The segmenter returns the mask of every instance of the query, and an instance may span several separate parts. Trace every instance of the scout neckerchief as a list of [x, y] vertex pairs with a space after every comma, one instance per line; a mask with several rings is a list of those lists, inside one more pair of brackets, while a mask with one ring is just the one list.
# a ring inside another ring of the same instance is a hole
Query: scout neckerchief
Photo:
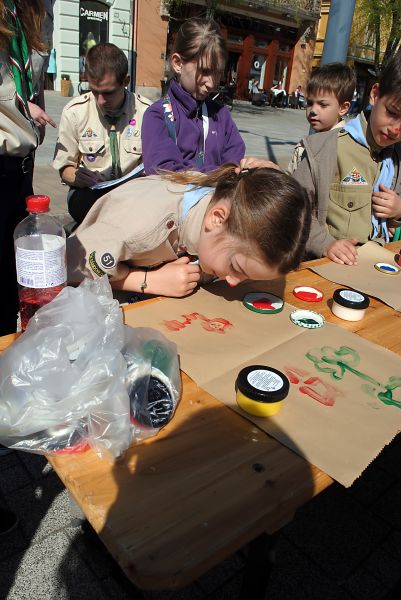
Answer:
[[29, 119], [30, 116], [27, 102], [33, 100], [32, 73], [30, 55], [25, 35], [13, 1], [11, 0], [6, 0], [6, 17], [7, 25], [14, 34], [9, 41], [9, 57], [16, 89], [16, 95], [19, 102], [20, 111]]
[[188, 185], [184, 194], [182, 202], [181, 215], [182, 222], [185, 222], [187, 216], [190, 209], [194, 206], [199, 203], [201, 199], [209, 193], [213, 192], [215, 188], [211, 187], [197, 187], [193, 185]]
[[[197, 152], [195, 160], [198, 167], [202, 167], [205, 159], [205, 146], [209, 128], [209, 123], [207, 107], [205, 102], [203, 102], [201, 107], [202, 117], [202, 126], [201, 135], [199, 139]], [[173, 112], [171, 100], [168, 94], [166, 94], [162, 103], [165, 121], [169, 137], [173, 140], [177, 146], [177, 139], [175, 125], [175, 120]]]
[[122, 176], [122, 172], [120, 162], [120, 158], [118, 140], [116, 128], [116, 124], [119, 116], [112, 116], [104, 114], [105, 119], [107, 120], [110, 125], [109, 136], [109, 140], [111, 156], [112, 160], [111, 173], [111, 179], [117, 179]]
[[[380, 173], [377, 181], [374, 187], [374, 191], [379, 191], [380, 183], [389, 188], [391, 188], [394, 175], [394, 163], [392, 157], [385, 157], [382, 162]], [[357, 143], [369, 149], [369, 147], [362, 129], [360, 118], [356, 116], [356, 118], [349, 120], [343, 127]], [[375, 239], [379, 233], [379, 223], [377, 218], [372, 211], [372, 224], [373, 230], [370, 239]], [[386, 219], [380, 217], [380, 222], [381, 230], [387, 243], [389, 240], [389, 236]]]

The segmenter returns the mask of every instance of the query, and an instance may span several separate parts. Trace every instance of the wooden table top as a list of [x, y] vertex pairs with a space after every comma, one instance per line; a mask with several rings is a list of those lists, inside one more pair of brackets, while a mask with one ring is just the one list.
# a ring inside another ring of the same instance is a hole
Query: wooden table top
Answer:
[[[331, 478], [202, 390], [183, 373], [183, 396], [173, 420], [156, 437], [131, 447], [115, 465], [99, 458], [91, 451], [78, 455], [49, 457], [49, 461], [111, 553], [135, 585], [145, 589], [183, 588], [243, 545], [264, 532], [273, 533], [291, 520], [295, 510], [332, 483]], [[325, 298], [318, 309], [327, 319], [401, 355], [401, 339], [399, 332], [401, 314], [373, 298], [365, 319], [359, 322], [344, 322], [332, 315], [327, 303], [338, 285], [325, 280], [306, 267], [326, 261], [322, 259], [304, 264], [302, 270], [286, 276], [285, 300], [296, 306], [307, 307], [312, 306], [294, 297], [291, 290], [298, 284], [316, 286], [324, 292]], [[10, 344], [16, 336], [6, 336], [0, 339], [0, 351]], [[397, 242], [387, 246], [395, 251], [401, 244]], [[138, 305], [131, 305], [125, 310], [134, 310]]]

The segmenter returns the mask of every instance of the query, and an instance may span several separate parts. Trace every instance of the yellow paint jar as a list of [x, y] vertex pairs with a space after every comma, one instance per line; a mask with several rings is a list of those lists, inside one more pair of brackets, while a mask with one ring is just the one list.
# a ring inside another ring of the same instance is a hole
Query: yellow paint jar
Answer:
[[271, 367], [263, 365], [253, 365], [243, 368], [238, 375], [236, 382], [236, 400], [238, 405], [246, 412], [255, 416], [262, 417], [269, 417], [274, 415], [281, 409], [283, 401], [289, 393], [289, 380], [283, 373]]

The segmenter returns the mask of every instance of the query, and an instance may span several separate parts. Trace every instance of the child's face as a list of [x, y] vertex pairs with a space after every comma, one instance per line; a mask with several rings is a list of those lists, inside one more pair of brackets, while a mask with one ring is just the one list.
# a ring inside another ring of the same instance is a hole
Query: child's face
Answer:
[[172, 66], [175, 72], [179, 77], [180, 84], [196, 101], [203, 101], [212, 91], [218, 87], [220, 80], [220, 76], [224, 71], [224, 62], [222, 59], [218, 69], [219, 76], [213, 76], [210, 59], [204, 60], [203, 65], [197, 78], [197, 60], [184, 62], [178, 53], [174, 53], [171, 60]]
[[369, 121], [370, 126], [373, 137], [377, 145], [384, 148], [393, 144], [401, 141], [401, 100], [395, 96], [386, 95], [379, 97], [379, 84], [375, 84], [372, 88], [370, 95], [370, 102], [372, 106], [371, 115]]
[[317, 132], [328, 131], [334, 127], [348, 110], [350, 105], [348, 101], [340, 105], [339, 101], [334, 94], [323, 91], [319, 91], [316, 95], [312, 95], [308, 96], [307, 100], [306, 117], [312, 128]]
[[202, 231], [198, 247], [199, 264], [204, 272], [211, 275], [227, 281], [230, 286], [235, 286], [246, 280], [270, 280], [279, 277], [279, 273], [277, 269], [268, 265], [259, 257], [258, 253], [244, 248], [244, 244], [238, 239], [232, 237], [224, 229], [221, 231], [214, 230], [210, 231]]

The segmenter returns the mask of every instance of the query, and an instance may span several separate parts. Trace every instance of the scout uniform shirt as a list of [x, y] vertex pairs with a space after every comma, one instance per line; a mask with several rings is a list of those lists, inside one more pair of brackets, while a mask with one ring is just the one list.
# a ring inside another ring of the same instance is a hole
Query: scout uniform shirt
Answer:
[[77, 283], [85, 277], [95, 278], [107, 274], [111, 281], [118, 281], [126, 278], [130, 271], [130, 267], [152, 267], [175, 260], [182, 254], [197, 255], [197, 248], [204, 217], [211, 198], [211, 193], [206, 194], [198, 203], [189, 210], [184, 222], [181, 215], [182, 202], [187, 186], [173, 183], [158, 176], [151, 176], [129, 181], [103, 196], [97, 201], [75, 233], [67, 239], [68, 282]]
[[330, 198], [326, 223], [330, 234], [337, 239], [357, 239], [360, 244], [368, 241], [372, 230], [372, 198], [373, 188], [379, 176], [382, 160], [388, 156], [392, 156], [396, 162], [396, 156], [392, 147], [384, 149], [377, 147], [370, 133], [366, 119], [361, 113], [360, 118], [362, 129], [370, 148], [365, 147], [358, 143], [344, 130], [340, 130], [338, 137], [337, 164], [337, 170], [330, 187]]
[[16, 98], [16, 86], [11, 71], [8, 54], [0, 50], [0, 150], [0, 156], [6, 156], [24, 158], [38, 146], [38, 139], [36, 129], [33, 122], [24, 116], [18, 107], [18, 101]]
[[[64, 107], [59, 128], [59, 134], [54, 156], [53, 167], [58, 170], [68, 166], [78, 167], [81, 163], [92, 171], [98, 171], [106, 182], [115, 178], [112, 174], [112, 155], [110, 147], [109, 133], [111, 128], [111, 123], [103, 115], [96, 103], [95, 96], [90, 92], [73, 99]], [[141, 160], [142, 150], [141, 129], [143, 114], [151, 102], [139, 95], [126, 91], [125, 100], [121, 115], [116, 119], [116, 127], [122, 176], [133, 169]]]

